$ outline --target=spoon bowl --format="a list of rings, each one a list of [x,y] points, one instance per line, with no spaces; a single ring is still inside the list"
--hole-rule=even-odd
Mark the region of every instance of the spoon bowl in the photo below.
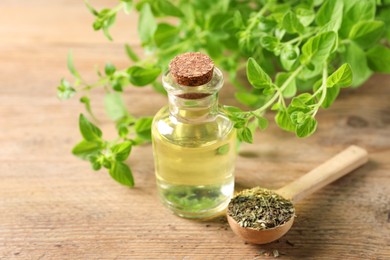
[[[294,221],[294,215],[285,223],[276,227],[262,230],[259,230],[251,228],[245,228],[238,224],[232,217],[228,215],[227,218],[229,224],[234,233],[248,242],[255,244],[264,244],[269,243],[276,240],[280,238],[287,233],[292,226]]]

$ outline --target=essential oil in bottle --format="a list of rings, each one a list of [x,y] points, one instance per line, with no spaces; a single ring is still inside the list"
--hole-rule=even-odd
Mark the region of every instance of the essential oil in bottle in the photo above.
[[[174,58],[169,65],[169,71],[163,75],[163,84],[168,94],[169,104],[161,109],[156,115],[153,122],[152,132],[156,177],[159,194],[163,203],[177,215],[188,218],[209,218],[219,215],[226,209],[234,190],[234,173],[236,154],[236,132],[230,119],[218,110],[218,92],[223,84],[223,75],[208,56],[201,53],[184,53]]]

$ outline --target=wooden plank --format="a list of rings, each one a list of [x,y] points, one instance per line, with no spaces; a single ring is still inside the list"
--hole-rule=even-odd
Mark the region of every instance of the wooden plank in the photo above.
[[[0,179],[0,259],[22,258],[27,259],[106,259],[167,258],[171,259],[226,258],[249,259],[259,257],[259,250],[279,250],[284,258],[347,259],[388,259],[390,242],[390,183],[388,174],[390,170],[390,141],[388,137],[390,127],[389,76],[375,75],[360,89],[344,91],[334,107],[319,113],[319,131],[312,137],[300,140],[272,125],[267,131],[255,134],[255,145],[243,145],[237,164],[237,189],[259,185],[270,188],[279,188],[313,168],[350,144],[360,145],[368,149],[371,158],[368,164],[325,188],[297,205],[298,216],[292,230],[278,242],[263,246],[246,244],[234,235],[222,219],[205,222],[192,221],[175,217],[159,203],[155,187],[153,160],[150,145],[135,148],[130,159],[136,181],[136,188],[128,189],[117,184],[104,172],[93,172],[88,164],[73,157],[69,151],[80,138],[77,126],[77,114],[83,109],[76,99],[64,103],[55,99],[55,87],[61,77],[70,75],[66,72],[66,56],[69,49],[73,49],[77,67],[88,80],[94,80],[94,65],[110,61],[123,67],[129,64],[121,46],[126,40],[141,52],[136,35],[136,17],[121,17],[114,33],[116,43],[108,43],[100,33],[92,32],[90,25],[92,19],[80,1],[16,1],[2,0],[0,4],[0,39]],[[137,115],[151,115],[167,102],[165,97],[156,94],[149,88],[126,90],[126,102],[131,112]],[[114,129],[105,116],[101,101],[103,96],[98,91],[94,106],[107,136],[114,137]],[[227,84],[222,93],[222,103],[233,104],[233,88]],[[113,4],[109,1],[96,1],[101,6]]]

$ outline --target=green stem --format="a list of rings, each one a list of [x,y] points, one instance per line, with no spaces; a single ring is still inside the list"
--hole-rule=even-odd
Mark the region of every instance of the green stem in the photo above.
[[[308,37],[309,37],[315,33],[317,32],[315,31],[308,33],[304,35],[300,36],[289,41],[282,43],[285,44],[292,44],[296,42],[299,42]]]
[[[104,77],[102,78],[97,82],[93,84],[88,84],[85,82],[81,82],[86,86],[81,89],[83,91],[88,91],[94,88],[98,87],[103,86],[109,81],[108,78]]]
[[[267,11],[268,5],[269,4],[265,4],[254,17],[250,19],[250,22],[248,26],[245,30],[245,34],[247,35],[251,33],[252,30],[257,23],[258,19]]]
[[[256,24],[256,22],[267,10],[268,6],[266,3],[255,16],[251,21],[251,22],[247,28],[247,31],[251,31]]]
[[[314,111],[312,117],[316,117],[315,116],[326,97],[327,91],[326,81],[328,76],[327,66],[326,62],[324,65],[322,79],[322,84],[320,88],[322,91],[320,99],[316,107],[313,111]]]
[[[119,4],[110,10],[110,12],[108,12],[108,15],[112,15],[117,13],[122,9],[123,9],[125,5],[123,4],[125,3],[121,3]]]
[[[279,89],[279,91],[265,104],[261,107],[252,112],[258,114],[265,110],[274,103],[279,96],[287,87],[291,82],[299,73],[303,68],[303,65],[300,65],[287,79],[282,85]]]
[[[313,98],[319,94],[322,90],[320,87],[319,89],[316,89],[318,90],[314,92],[312,96],[312,98]]]

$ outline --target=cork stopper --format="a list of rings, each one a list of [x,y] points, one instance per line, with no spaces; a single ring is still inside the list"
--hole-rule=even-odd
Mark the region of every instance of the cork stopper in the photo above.
[[[189,52],[177,56],[170,62],[169,66],[171,74],[177,83],[181,85],[188,86],[197,86],[205,84],[211,80],[213,75],[214,65],[213,61],[206,55],[199,52]]]

